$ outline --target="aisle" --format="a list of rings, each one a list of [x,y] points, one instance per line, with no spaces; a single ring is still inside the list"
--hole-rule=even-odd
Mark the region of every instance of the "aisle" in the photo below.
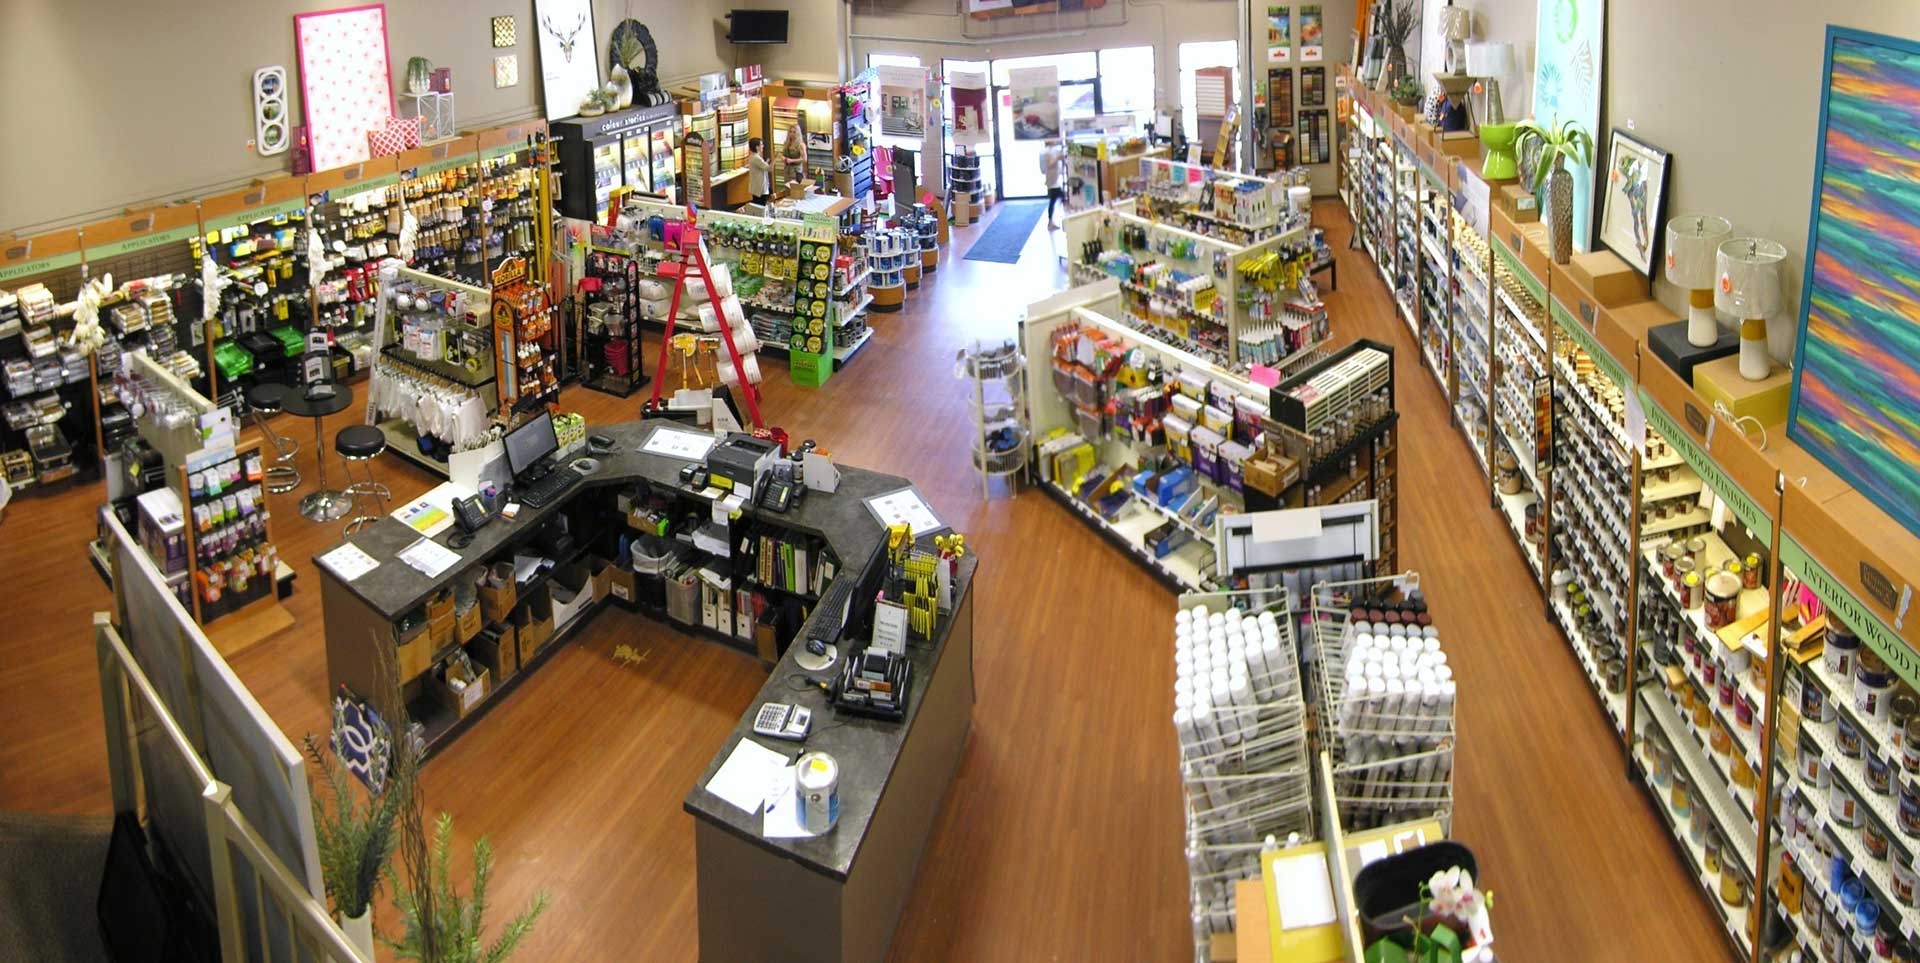
[[[1449,421],[1449,406],[1367,253],[1347,250],[1349,224],[1343,203],[1325,200],[1316,205],[1316,217],[1340,259],[1342,289],[1328,297],[1337,338],[1366,337],[1394,344],[1400,431],[1402,565],[1420,572],[1459,683],[1455,837],[1471,846],[1496,897],[1496,946],[1503,960],[1709,961],[1731,959],[1731,952],[1648,800],[1625,776],[1625,754],[1566,641],[1548,620],[1521,552],[1495,509],[1464,437]]]

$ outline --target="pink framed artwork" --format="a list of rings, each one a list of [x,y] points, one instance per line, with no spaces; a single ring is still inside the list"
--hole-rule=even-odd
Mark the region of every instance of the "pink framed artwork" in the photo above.
[[[302,85],[302,100],[314,171],[323,171],[369,159],[366,131],[382,129],[394,112],[384,3],[295,15],[296,46]]]

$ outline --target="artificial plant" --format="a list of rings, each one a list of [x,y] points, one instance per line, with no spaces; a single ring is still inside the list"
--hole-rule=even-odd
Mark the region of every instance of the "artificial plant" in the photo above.
[[[1394,84],[1390,91],[1391,98],[1401,106],[1412,107],[1419,105],[1423,99],[1424,94],[1419,83],[1411,77],[1404,77]]]
[[[1485,963],[1492,960],[1490,923],[1488,917],[1494,901],[1493,892],[1476,889],[1471,873],[1456,866],[1436,873],[1428,881],[1419,883],[1414,915],[1402,918],[1406,928],[1404,932],[1382,937],[1365,948],[1364,963]],[[1468,935],[1464,936],[1447,924],[1445,919],[1467,923]],[[1436,919],[1427,923],[1430,914]]]
[[[311,733],[304,738],[305,749],[323,782],[328,805],[315,805],[315,835],[324,885],[337,913],[344,917],[360,917],[367,912],[394,849],[399,809],[410,789],[390,781],[384,793],[372,798],[355,788],[355,780],[324,751]]]
[[[1530,150],[1534,141],[1538,142],[1539,154],[1534,167],[1532,188],[1537,191],[1547,183],[1549,172],[1560,167],[1567,159],[1577,164],[1590,164],[1594,146],[1592,135],[1577,121],[1570,120],[1557,122],[1550,127],[1543,127],[1531,119],[1516,124],[1516,145],[1524,152]]]
[[[508,958],[528,934],[549,903],[548,893],[539,891],[527,907],[505,925],[497,939],[487,945],[483,933],[488,888],[493,862],[491,846],[484,837],[474,843],[474,872],[470,895],[461,896],[451,879],[450,854],[453,831],[453,817],[443,811],[436,822],[424,879],[417,881],[418,887],[403,884],[388,870],[404,928],[398,940],[382,939],[400,959],[434,963],[500,963]]]
[[[1538,155],[1532,167],[1532,189],[1537,192],[1546,187],[1546,208],[1549,214],[1550,253],[1555,263],[1564,265],[1570,261],[1572,250],[1574,176],[1564,167],[1567,160],[1583,165],[1590,164],[1594,148],[1592,135],[1578,121],[1558,121],[1549,128],[1527,119],[1516,126],[1516,142],[1523,155],[1531,154],[1537,147]]]

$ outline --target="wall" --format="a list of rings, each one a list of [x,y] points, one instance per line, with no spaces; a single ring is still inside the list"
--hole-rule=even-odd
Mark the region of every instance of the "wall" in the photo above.
[[[207,193],[287,169],[288,155],[260,158],[247,145],[253,134],[250,80],[255,68],[277,64],[287,67],[298,117],[298,79],[292,27],[293,14],[348,5],[347,0],[117,0],[9,0],[4,6],[5,56],[0,56],[0,90],[8,91],[0,117],[10,148],[0,152],[0,229],[20,231],[96,218],[140,202]],[[458,123],[465,130],[539,113],[539,69],[532,0],[477,5],[463,0],[388,0],[389,51],[399,90],[408,56],[422,55],[453,71]],[[668,80],[721,69],[731,54],[715,24],[718,1],[700,0],[691,6],[666,0],[595,0],[595,25],[602,59],[611,30],[629,12],[652,30],[660,52],[660,75]],[[518,17],[518,46],[496,51],[491,45],[490,17],[512,13]],[[496,91],[491,80],[495,53],[519,56],[519,85]]]
[[[737,47],[736,65],[759,63],[768,79],[837,81],[863,68],[865,63],[847,70],[844,63],[849,6],[842,0],[714,0],[718,16],[730,9],[784,9],[789,11],[789,42],[781,45]]]
[[[965,38],[963,18],[959,13],[926,13],[895,11],[882,14],[854,13],[850,72],[865,69],[867,54],[878,52],[919,56],[921,63],[938,71],[942,59],[985,60],[1143,45],[1155,46],[1156,104],[1171,111],[1180,102],[1178,49],[1182,42],[1236,40],[1236,4],[1224,0],[1161,0],[1157,2],[1113,1],[1124,5],[1126,23],[1114,26],[1094,27],[1027,39],[972,40]]]

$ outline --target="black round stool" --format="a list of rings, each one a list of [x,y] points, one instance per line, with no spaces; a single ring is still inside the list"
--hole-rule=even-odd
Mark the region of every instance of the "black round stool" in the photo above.
[[[376,481],[371,470],[371,460],[380,455],[386,448],[385,436],[378,428],[367,425],[354,425],[341,429],[336,436],[336,450],[344,461],[348,484],[343,492],[353,500],[353,509],[350,517],[344,526],[344,534],[351,535],[367,524],[376,521],[386,510],[386,501],[392,497],[388,487]],[[360,463],[366,478],[362,481],[353,481],[353,467],[355,463]],[[371,514],[365,513],[359,505],[362,495],[371,500]]]
[[[301,476],[292,463],[299,449],[298,441],[279,434],[270,427],[266,416],[281,412],[287,389],[285,385],[263,381],[248,388],[245,396],[255,424],[276,454],[272,464],[266,468],[264,482],[270,493],[284,493],[296,489],[301,482]]]

